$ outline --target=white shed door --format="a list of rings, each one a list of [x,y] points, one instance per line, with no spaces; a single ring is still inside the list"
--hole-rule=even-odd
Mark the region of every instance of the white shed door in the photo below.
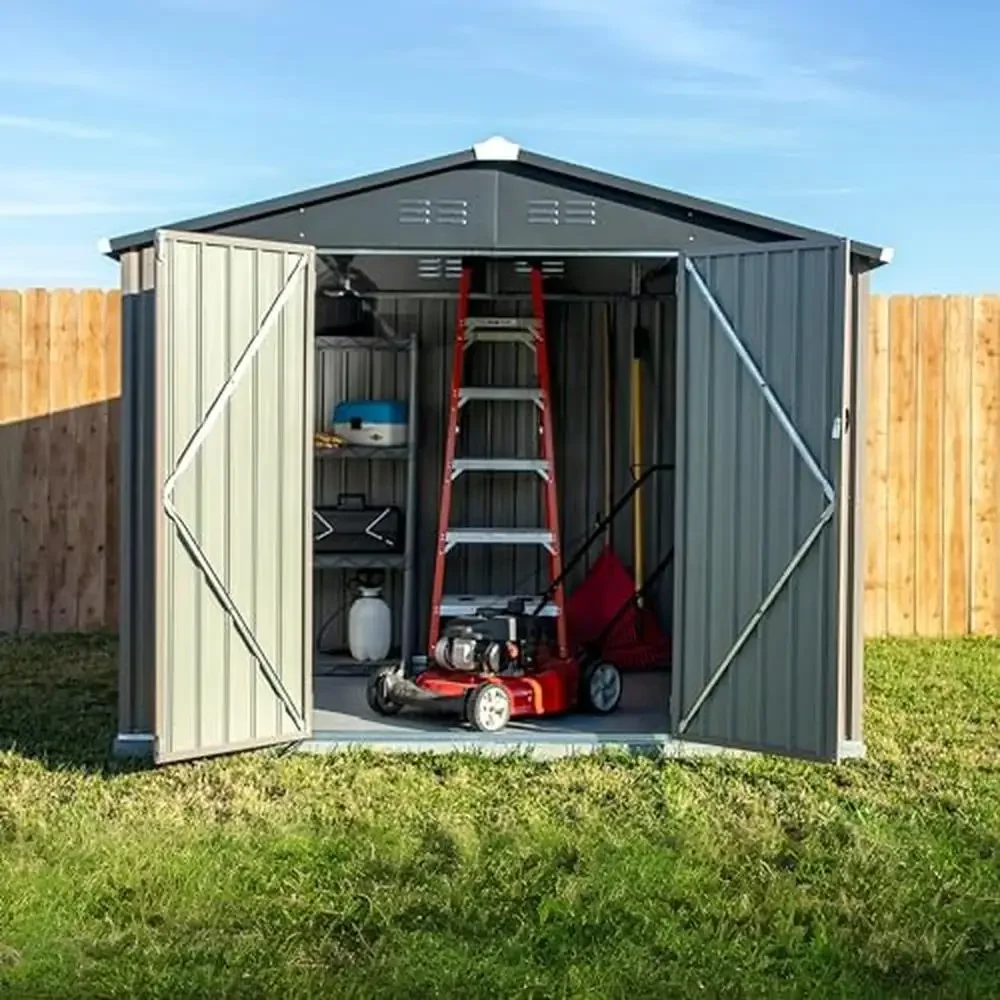
[[[838,240],[685,255],[679,260],[677,571],[675,593],[675,639],[672,720],[674,734],[685,740],[823,759],[835,758],[838,744],[838,646],[840,629],[838,509],[842,441],[847,428],[844,394],[845,321],[848,247]]]
[[[180,232],[159,232],[156,244],[156,406],[158,495],[156,581],[156,762],[166,762],[297,741],[309,735],[312,697],[310,515],[312,496],[312,331],[315,255],[312,247]]]

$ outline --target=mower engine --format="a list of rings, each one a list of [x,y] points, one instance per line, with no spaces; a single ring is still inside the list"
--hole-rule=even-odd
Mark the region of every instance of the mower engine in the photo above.
[[[479,615],[454,619],[446,626],[433,651],[433,658],[436,665],[446,669],[471,673],[517,676],[533,665],[537,643],[533,619],[515,610],[505,612],[481,611]]]

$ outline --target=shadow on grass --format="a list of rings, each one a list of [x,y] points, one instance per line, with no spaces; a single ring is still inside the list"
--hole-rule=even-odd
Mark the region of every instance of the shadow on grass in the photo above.
[[[20,636],[0,635],[0,749],[40,760],[48,766],[80,768],[89,771],[121,771],[135,767],[110,757],[117,720],[117,677],[116,670],[117,638],[108,634]]]

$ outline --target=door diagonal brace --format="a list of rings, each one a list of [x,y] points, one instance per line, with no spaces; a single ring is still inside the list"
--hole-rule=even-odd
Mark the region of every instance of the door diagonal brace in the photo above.
[[[727,672],[769,609],[774,603],[798,567],[805,558],[834,514],[837,505],[831,503],[824,510],[819,520],[793,557],[770,591],[753,614],[731,648],[717,668],[692,706],[680,722],[678,728],[680,734],[684,734],[700,710]]]
[[[307,256],[303,255],[295,264],[284,285],[262,318],[255,333],[240,356],[227,379],[209,407],[201,423],[183,449],[173,470],[163,486],[162,502],[166,515],[175,526],[194,563],[201,571],[214,595],[232,621],[237,633],[258,664],[267,681],[295,727],[305,729],[305,720],[276,670],[254,635],[252,629],[239,611],[218,574],[174,504],[174,493],[179,477],[191,464],[232,397],[238,384],[248,370],[293,293],[307,266]]]
[[[165,499],[164,506],[168,517],[174,524],[192,559],[202,572],[211,590],[232,621],[235,628],[250,653],[256,660],[275,695],[281,702],[293,725],[300,729],[305,728],[305,721],[296,704],[253,634],[252,630],[239,611],[218,575],[187,525],[170,502]]]
[[[727,314],[713,294],[691,258],[685,258],[685,266],[712,312],[715,316],[743,364],[750,373],[764,396],[765,400],[814,477],[820,485],[828,503],[835,500],[834,489],[804,440],[739,337]]]
[[[683,735],[732,665],[747,642],[832,518],[836,508],[836,495],[833,487],[739,336],[733,324],[691,258],[685,257],[685,267],[740,359],[762,393],[766,402],[821,488],[827,503],[818,521],[749,620],[691,707],[678,724],[678,733]]]

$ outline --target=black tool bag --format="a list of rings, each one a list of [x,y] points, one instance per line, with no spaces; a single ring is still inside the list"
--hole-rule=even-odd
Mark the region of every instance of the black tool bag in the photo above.
[[[404,546],[403,513],[399,507],[391,505],[369,505],[365,494],[340,494],[336,506],[315,508],[313,517],[314,539],[314,552],[335,554],[350,553],[401,553]]]

